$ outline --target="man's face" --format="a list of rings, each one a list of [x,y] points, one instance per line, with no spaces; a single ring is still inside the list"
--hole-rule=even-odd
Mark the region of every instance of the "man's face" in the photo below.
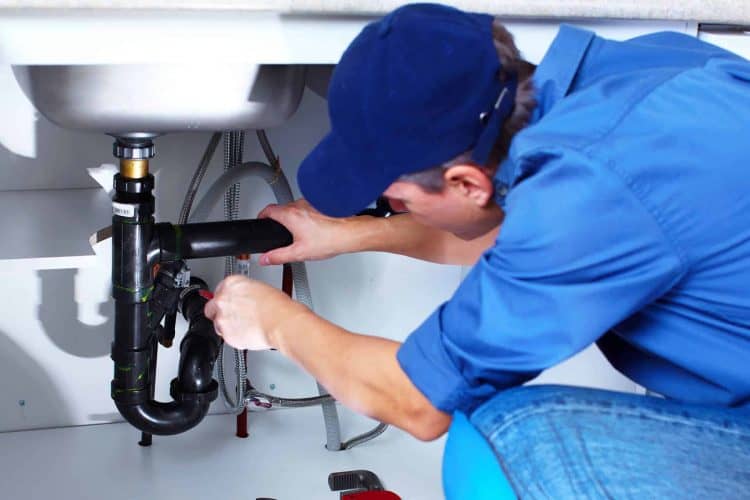
[[[384,194],[395,211],[409,211],[416,221],[424,225],[448,231],[465,240],[471,240],[485,234],[496,227],[502,221],[502,212],[493,200],[491,179],[482,187],[472,186],[467,188],[461,179],[449,179],[441,192],[426,192],[421,186],[407,181],[397,181],[390,185]],[[476,193],[471,191],[476,189],[489,189],[489,193],[478,197]]]

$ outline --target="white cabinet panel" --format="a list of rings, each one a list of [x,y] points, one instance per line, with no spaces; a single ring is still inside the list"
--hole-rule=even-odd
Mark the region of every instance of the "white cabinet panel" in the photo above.
[[[720,28],[716,28],[709,30],[700,30],[699,35],[700,39],[716,45],[736,53],[746,58],[750,59],[750,27],[747,27],[746,30],[732,29],[721,30]]]
[[[573,20],[566,23],[593,31],[602,37],[617,40],[623,40],[659,31],[676,31],[691,34],[695,34],[694,27],[691,23],[676,21],[577,21]],[[557,33],[560,24],[560,20],[536,21],[509,21],[506,25],[514,36],[517,45],[525,59],[535,64],[539,63]]]

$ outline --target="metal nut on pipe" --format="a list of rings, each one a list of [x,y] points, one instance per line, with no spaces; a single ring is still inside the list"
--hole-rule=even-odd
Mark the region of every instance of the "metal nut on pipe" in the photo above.
[[[149,173],[149,159],[120,159],[120,174],[124,177],[130,179],[141,179],[146,177]]]

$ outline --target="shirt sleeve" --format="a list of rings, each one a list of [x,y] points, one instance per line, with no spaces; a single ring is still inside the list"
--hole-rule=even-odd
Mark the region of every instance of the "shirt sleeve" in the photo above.
[[[592,344],[608,330],[673,287],[683,273],[682,259],[661,230],[657,217],[648,211],[619,175],[580,152],[539,152],[519,165],[521,181],[514,186],[505,202],[506,215],[496,244],[481,257],[450,300],[439,307],[405,342],[398,352],[399,364],[415,385],[437,408],[450,413],[456,410],[468,412],[503,388],[519,385]]]

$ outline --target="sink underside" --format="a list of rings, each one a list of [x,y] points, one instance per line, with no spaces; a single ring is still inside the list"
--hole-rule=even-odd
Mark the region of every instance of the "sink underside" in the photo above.
[[[279,125],[296,111],[305,85],[305,67],[301,65],[262,65],[243,63],[71,65],[15,65],[13,70],[19,85],[40,113],[57,125],[68,128],[121,135],[146,132],[155,134],[184,131],[207,131],[268,128]]]

